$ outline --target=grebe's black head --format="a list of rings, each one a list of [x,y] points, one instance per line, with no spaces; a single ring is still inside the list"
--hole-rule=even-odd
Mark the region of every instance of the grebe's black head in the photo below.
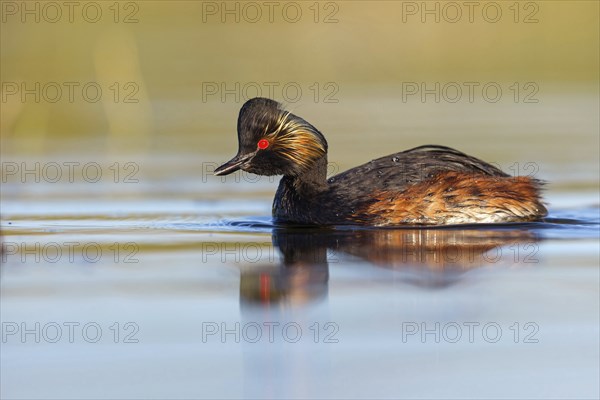
[[[316,162],[327,154],[327,142],[321,133],[313,126],[301,118],[284,110],[280,103],[266,98],[253,98],[245,103],[240,110],[237,127],[239,149],[235,158],[215,169],[215,175],[226,175],[239,169],[260,175],[286,175],[297,176],[310,169]]]

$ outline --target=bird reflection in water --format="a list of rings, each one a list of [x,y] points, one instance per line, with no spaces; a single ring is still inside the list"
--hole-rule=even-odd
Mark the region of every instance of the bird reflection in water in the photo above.
[[[328,292],[329,264],[364,260],[374,265],[393,270],[395,274],[394,280],[432,289],[446,287],[460,280],[466,271],[489,265],[527,264],[536,262],[538,236],[534,232],[514,226],[507,226],[503,228],[483,229],[479,228],[435,228],[332,230],[305,228],[275,228],[272,237],[273,245],[282,254],[281,265],[260,267],[249,270],[242,270],[240,291],[242,304],[249,305],[300,305],[326,298]]]

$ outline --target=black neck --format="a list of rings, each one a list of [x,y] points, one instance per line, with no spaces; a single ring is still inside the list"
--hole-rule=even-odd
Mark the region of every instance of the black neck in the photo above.
[[[304,192],[321,191],[326,189],[327,185],[327,156],[325,155],[317,160],[309,169],[296,176],[286,176],[287,179],[291,180],[296,190]]]

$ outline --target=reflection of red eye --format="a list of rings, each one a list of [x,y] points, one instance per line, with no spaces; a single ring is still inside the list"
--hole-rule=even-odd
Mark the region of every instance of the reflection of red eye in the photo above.
[[[261,149],[266,149],[269,145],[269,141],[265,139],[262,139],[258,141],[258,148]]]

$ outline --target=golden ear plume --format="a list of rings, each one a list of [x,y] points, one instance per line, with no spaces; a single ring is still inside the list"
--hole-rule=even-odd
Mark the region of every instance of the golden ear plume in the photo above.
[[[318,159],[326,155],[326,149],[324,144],[319,138],[320,134],[315,129],[300,118],[293,116],[290,112],[282,111],[277,120],[273,132],[268,124],[265,128],[265,136],[273,146],[273,149],[294,163],[301,166],[302,170],[307,169]]]

